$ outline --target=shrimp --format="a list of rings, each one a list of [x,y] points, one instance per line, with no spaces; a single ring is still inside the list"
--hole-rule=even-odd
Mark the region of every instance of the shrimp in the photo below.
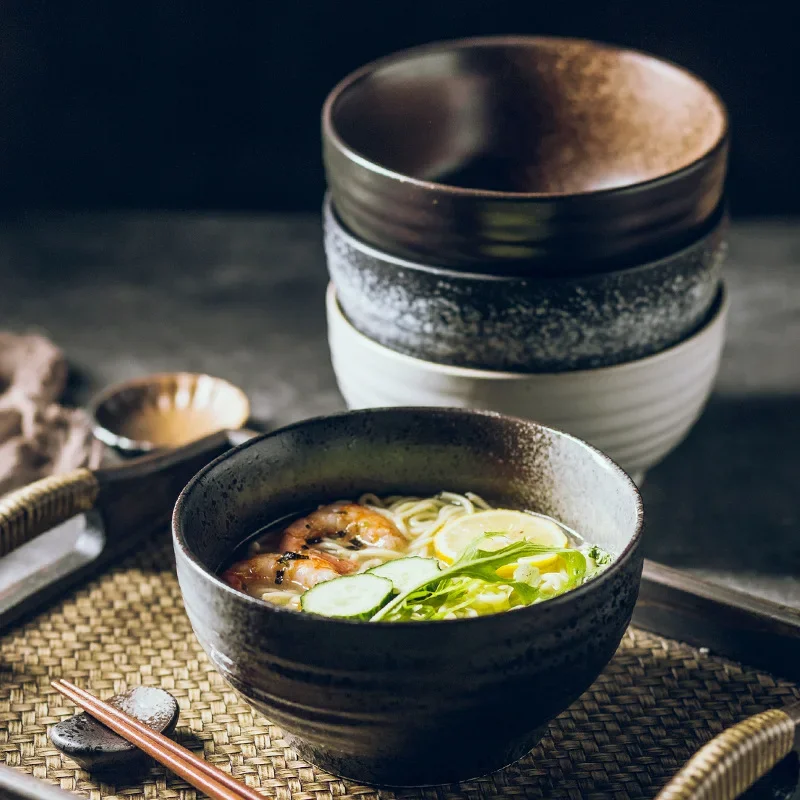
[[[345,562],[336,565],[325,554],[310,550],[303,553],[287,552],[282,555],[277,553],[261,554],[236,563],[222,573],[221,579],[233,588],[257,597],[269,590],[277,588],[304,591],[319,583],[336,578],[355,569],[356,565]]]
[[[369,546],[391,549],[405,548],[407,540],[390,520],[378,512],[353,502],[337,502],[321,507],[305,517],[296,520],[285,529],[281,543],[281,549],[294,552],[305,551],[326,539],[340,540],[347,549],[357,551]]]

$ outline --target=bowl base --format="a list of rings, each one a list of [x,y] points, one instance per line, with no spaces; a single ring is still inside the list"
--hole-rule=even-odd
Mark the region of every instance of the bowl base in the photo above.
[[[292,747],[302,759],[341,778],[378,788],[399,789],[434,787],[478,779],[497,772],[517,762],[531,751],[546,733],[548,726],[544,725],[516,742],[499,747],[494,743],[484,741],[481,753],[471,749],[458,754],[446,752],[444,745],[441,753],[427,751],[402,754],[391,752],[369,756],[347,754],[310,744],[289,734],[285,735]]]

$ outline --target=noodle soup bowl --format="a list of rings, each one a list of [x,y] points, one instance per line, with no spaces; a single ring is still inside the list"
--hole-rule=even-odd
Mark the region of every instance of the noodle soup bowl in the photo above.
[[[614,654],[631,617],[640,584],[642,507],[636,486],[620,468],[585,442],[535,423],[487,412],[431,408],[369,409],[305,421],[263,436],[233,450],[203,469],[180,495],[172,522],[179,583],[194,632],[215,667],[238,693],[283,730],[301,757],[335,774],[366,783],[388,786],[415,786],[447,783],[485,775],[518,760],[536,745],[549,724],[590,686]],[[269,604],[232,589],[216,576],[237,547],[265,525],[335,499],[354,498],[364,493],[430,496],[445,490],[477,493],[492,504],[547,513],[616,556],[610,567],[582,586],[544,603],[490,616],[429,622],[367,622],[332,619]]]

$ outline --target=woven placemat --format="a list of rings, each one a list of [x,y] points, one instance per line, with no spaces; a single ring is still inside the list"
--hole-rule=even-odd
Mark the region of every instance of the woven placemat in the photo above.
[[[174,570],[170,540],[163,534],[144,544],[138,554],[0,640],[0,761],[93,799],[195,798],[199,794],[157,764],[119,785],[100,784],[50,745],[47,727],[76,712],[48,683],[57,676],[69,677],[106,698],[136,684],[160,686],[172,693],[180,702],[181,716],[176,739],[276,800],[327,800],[357,796],[366,800],[396,797],[393,793],[361,787],[329,775],[299,760],[284,740],[281,730],[250,710],[219,677],[197,644],[185,614]],[[404,792],[396,796],[429,800],[478,800],[484,798],[650,798],[699,745],[734,722],[761,710],[800,699],[800,687],[685,646],[631,628],[611,664],[590,690],[551,725],[549,734],[532,753],[516,765],[490,777],[450,787]]]

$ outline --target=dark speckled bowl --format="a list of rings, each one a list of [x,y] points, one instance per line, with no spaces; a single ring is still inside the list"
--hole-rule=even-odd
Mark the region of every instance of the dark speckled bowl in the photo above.
[[[488,413],[441,409],[377,409],[308,420],[248,442],[204,468],[182,492],[174,512],[173,531],[180,588],[195,634],[216,668],[247,701],[286,731],[289,741],[303,758],[333,773],[367,783],[391,786],[417,786],[451,782],[488,774],[522,757],[538,742],[549,722],[585,691],[612,657],[630,620],[640,583],[642,507],[635,485],[612,461],[581,441],[535,423]],[[241,542],[267,523],[324,502],[365,492],[432,494],[444,489],[478,492],[494,503],[540,511],[554,516],[619,556],[611,567],[583,587],[546,603],[496,616],[426,623],[372,623],[333,620],[268,605],[231,589],[214,575]]]
[[[430,362],[461,367],[518,372],[559,372],[611,366],[650,356],[680,342],[699,329],[718,294],[726,246],[727,221],[723,206],[695,241],[685,248],[660,259],[624,270],[598,274],[541,278],[474,274],[406,261],[366,245],[343,226],[327,198],[324,207],[325,245],[328,267],[344,315],[360,333],[392,350]]]

